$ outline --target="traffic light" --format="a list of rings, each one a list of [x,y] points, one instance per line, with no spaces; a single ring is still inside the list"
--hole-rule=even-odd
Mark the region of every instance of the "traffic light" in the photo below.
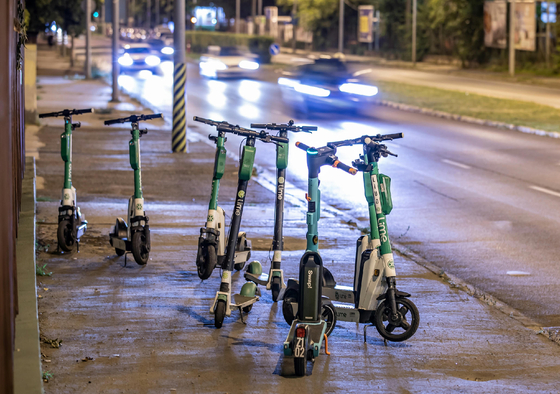
[[[95,11],[93,14],[94,19],[95,18],[98,18],[99,16],[99,12]]]

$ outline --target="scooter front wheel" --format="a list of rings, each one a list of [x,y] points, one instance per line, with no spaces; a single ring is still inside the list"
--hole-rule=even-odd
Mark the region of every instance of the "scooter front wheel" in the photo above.
[[[376,328],[381,336],[387,340],[395,342],[401,342],[406,340],[413,336],[417,329],[420,321],[419,312],[417,308],[413,302],[406,298],[396,298],[397,312],[393,314],[387,300],[384,301],[380,304],[375,312],[374,321]]]
[[[271,286],[272,298],[274,302],[277,302],[278,301],[278,297],[281,290],[281,278],[279,277],[274,277],[272,280]]]
[[[322,318],[326,323],[327,325],[325,333],[329,337],[336,325],[337,320],[336,317],[336,312],[333,305],[331,303],[327,303],[322,305]]]
[[[70,252],[74,244],[74,240],[73,238],[71,225],[69,220],[63,220],[58,223],[57,235],[58,247],[65,252]]]
[[[149,258],[149,252],[148,247],[146,243],[146,237],[143,231],[136,231],[132,238],[132,251],[135,261],[140,265],[145,265]]]
[[[216,249],[214,245],[208,245],[201,248],[200,256],[197,256],[197,272],[200,279],[204,280],[208,279],[211,275],[214,269],[217,264],[217,258]]]
[[[226,302],[222,300],[218,300],[215,310],[215,327],[217,328],[221,328],[223,324],[224,318],[225,320],[226,310]]]

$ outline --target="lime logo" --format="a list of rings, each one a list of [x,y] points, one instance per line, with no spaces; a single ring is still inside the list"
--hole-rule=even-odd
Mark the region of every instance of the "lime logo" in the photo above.
[[[64,194],[64,198],[62,199],[67,200],[69,199],[69,195],[70,194],[66,193]]]
[[[136,205],[136,209],[139,210],[143,209],[142,208],[142,203],[141,205],[140,203]]]
[[[283,184],[285,180],[284,177],[279,177],[278,179],[278,183]]]
[[[238,197],[240,198],[244,198],[245,194],[246,193],[242,190],[241,189],[238,193]]]
[[[394,262],[395,261],[391,260],[387,263],[388,268],[393,269],[395,268]]]
[[[207,222],[212,222],[214,219],[213,215],[208,215],[207,220]]]

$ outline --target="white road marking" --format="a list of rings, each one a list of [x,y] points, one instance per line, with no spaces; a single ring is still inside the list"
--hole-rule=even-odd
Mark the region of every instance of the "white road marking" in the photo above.
[[[467,169],[471,169],[471,167],[467,165],[450,160],[444,159],[442,159],[442,162],[455,166],[460,168]]]
[[[537,191],[558,197],[560,197],[560,193],[544,188],[537,186],[529,186],[529,188],[530,188]]]

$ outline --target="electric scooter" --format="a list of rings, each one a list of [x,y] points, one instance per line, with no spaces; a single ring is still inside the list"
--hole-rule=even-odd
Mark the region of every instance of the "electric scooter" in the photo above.
[[[128,205],[128,214],[127,221],[120,217],[116,219],[116,223],[110,233],[110,243],[118,256],[122,256],[127,252],[132,252],[134,258],[137,264],[144,265],[148,262],[151,247],[149,221],[144,210],[144,202],[141,177],[140,139],[143,135],[149,133],[147,129],[139,130],[139,122],[153,119],[162,118],[162,114],[155,114],[151,115],[132,115],[128,117],[104,121],[104,125],[109,125],[123,123],[131,123],[131,132],[132,138],[129,142],[129,156],[130,164],[134,172],[134,194],[129,198]]]
[[[307,219],[307,249],[300,262],[299,281],[289,279],[288,287],[283,300],[283,312],[286,318],[286,308],[291,315],[290,330],[283,347],[285,356],[293,356],[296,376],[306,376],[307,368],[307,359],[313,361],[319,354],[322,343],[335,327],[337,319],[336,313],[331,302],[323,299],[322,294],[324,270],[322,259],[318,252],[318,222],[320,218],[320,195],[318,175],[322,166],[330,165],[354,175],[358,172],[353,168],[340,162],[336,155],[336,148],[326,147],[315,149],[297,141],[296,146],[307,151],[308,181],[308,191],[306,198],[308,202]]]
[[[198,248],[196,261],[197,267],[197,272],[200,279],[204,280],[209,278],[216,266],[221,267],[226,257],[227,239],[225,235],[225,213],[223,209],[218,206],[218,194],[220,181],[224,174],[227,155],[227,151],[225,147],[225,142],[227,141],[226,134],[236,127],[226,122],[218,122],[194,116],[193,120],[216,127],[218,133],[217,137],[210,134],[208,138],[216,144],[216,151],[214,163],[211,198],[206,222],[206,226],[200,229],[200,236],[198,242]],[[245,264],[249,259],[251,255],[251,241],[247,239],[245,232],[239,232],[235,249],[234,268],[238,271],[244,268]]]
[[[80,208],[76,206],[76,190],[72,185],[72,133],[75,129],[80,127],[81,123],[72,123],[72,116],[91,113],[95,110],[90,109],[67,109],[57,112],[39,114],[39,118],[64,116],[65,130],[61,135],[61,156],[65,164],[65,168],[64,183],[62,191],[61,205],[59,208],[57,238],[59,249],[65,252],[70,252],[75,244],[79,253],[79,246],[80,238],[87,229],[87,222],[81,212]]]
[[[396,274],[393,255],[388,235],[386,217],[393,208],[390,186],[391,179],[387,176],[379,173],[378,164],[381,157],[395,156],[380,142],[403,138],[402,133],[388,135],[364,136],[355,139],[329,143],[328,146],[334,148],[359,144],[363,145],[364,154],[360,156],[360,160],[353,161],[353,166],[363,173],[364,189],[369,208],[370,222],[370,233],[358,239],[356,248],[354,282],[352,287],[337,285],[329,269],[324,268],[324,295],[333,300],[338,320],[373,324],[364,326],[364,341],[366,341],[366,329],[374,324],[381,336],[388,341],[399,342],[404,341],[413,336],[417,329],[420,321],[418,309],[413,302],[408,299],[411,295],[396,289]]]
[[[215,327],[220,329],[226,316],[230,316],[232,310],[238,308],[243,320],[243,311],[248,313],[252,308],[253,304],[259,299],[257,285],[252,282],[246,282],[242,287],[240,294],[234,294],[232,303],[231,288],[231,277],[235,262],[235,249],[230,245],[237,245],[248,183],[251,179],[256,151],[255,144],[257,139],[267,143],[289,143],[288,139],[284,137],[272,136],[264,131],[259,132],[223,122],[219,128],[225,132],[230,132],[246,138],[240,161],[240,166],[238,174],[238,184],[234,209],[230,226],[225,259],[222,265],[222,275],[220,287],[214,299],[209,311],[215,315]],[[207,119],[200,118],[196,119],[209,124],[219,123]]]
[[[286,288],[281,262],[283,246],[283,226],[284,204],[284,196],[286,176],[286,171],[288,163],[289,144],[285,143],[277,144],[276,156],[277,178],[277,188],[275,204],[275,214],[274,231],[272,245],[273,256],[270,269],[268,274],[262,272],[262,264],[258,261],[254,261],[249,264],[244,275],[245,279],[266,287],[267,290],[271,290],[273,302],[279,301],[281,295],[281,291]],[[294,125],[294,121],[290,120],[287,124],[251,124],[251,128],[255,128],[271,130],[278,130],[280,137],[288,138],[288,131],[297,132],[307,132],[316,131],[318,127],[312,126],[298,126]]]

